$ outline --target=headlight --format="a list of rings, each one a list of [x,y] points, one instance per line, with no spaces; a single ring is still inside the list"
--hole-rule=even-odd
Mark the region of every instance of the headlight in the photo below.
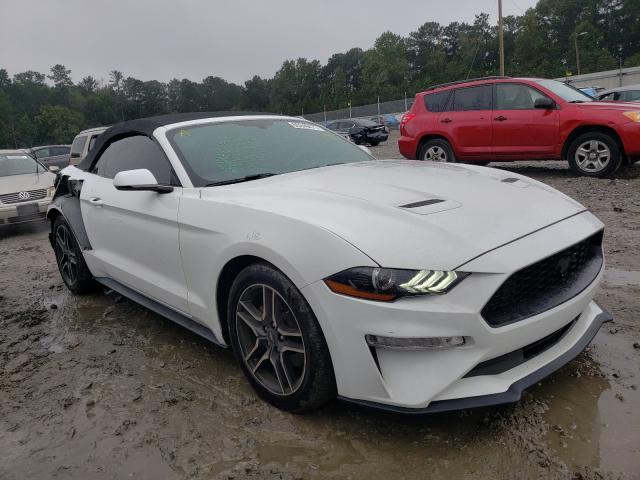
[[[624,117],[625,116],[634,122],[640,123],[640,111],[626,111],[628,112],[623,112]]]
[[[47,197],[52,197],[55,191],[55,186],[52,186],[47,188],[47,194],[46,192]]]
[[[338,273],[325,279],[325,283],[333,292],[341,294],[365,299],[390,302],[404,296],[412,296],[432,294],[445,294],[466,277],[469,273],[462,272],[431,270],[413,270],[367,267],[355,267]]]

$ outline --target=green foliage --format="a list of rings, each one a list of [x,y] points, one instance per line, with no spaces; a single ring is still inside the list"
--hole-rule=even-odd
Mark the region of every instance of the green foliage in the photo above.
[[[140,117],[175,112],[235,110],[267,111],[296,115],[340,108],[403,98],[437,83],[498,73],[498,27],[490,24],[488,14],[478,14],[473,23],[453,22],[446,26],[429,20],[405,37],[389,32],[382,33],[369,50],[354,48],[331,56],[325,65],[310,59],[286,60],[271,80],[255,76],[240,86],[216,76],[208,76],[200,82],[175,78],[168,82],[142,81],[113,69],[105,82],[88,75],[75,86],[70,71],[62,64],[53,65],[49,75],[29,70],[11,75],[0,67],[0,148],[28,147],[36,144],[69,142],[79,130]],[[561,78],[568,71],[576,73],[575,41],[577,37],[580,54],[581,73],[618,68],[621,61],[625,67],[640,66],[640,0],[541,0],[522,15],[504,17],[506,74]]]
[[[76,134],[81,130],[84,120],[81,114],[68,108],[61,106],[57,106],[45,105],[40,109],[40,113],[35,118],[35,124],[37,129],[40,134],[37,138],[42,139],[43,143],[70,143]]]

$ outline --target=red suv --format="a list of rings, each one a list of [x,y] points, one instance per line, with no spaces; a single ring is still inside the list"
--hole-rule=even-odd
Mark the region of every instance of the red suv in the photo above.
[[[629,103],[612,103],[598,102],[574,88],[555,80],[527,78],[489,77],[479,79],[436,86],[417,95],[411,110],[404,115],[400,125],[399,151],[405,158],[446,162],[461,161],[480,164],[496,161],[567,159],[572,170],[584,176],[602,177],[614,172],[625,161],[630,163],[640,158],[640,105]]]

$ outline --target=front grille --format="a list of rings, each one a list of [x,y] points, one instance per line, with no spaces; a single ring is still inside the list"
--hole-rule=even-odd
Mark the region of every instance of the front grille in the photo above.
[[[497,327],[522,320],[555,307],[577,295],[593,282],[600,270],[603,262],[602,247],[603,232],[601,231],[570,247],[525,268],[511,275],[496,292],[482,310],[482,316],[490,326]]]
[[[40,200],[46,197],[47,189],[38,189],[36,190],[32,190],[1,195],[0,196],[0,202],[6,204],[12,204],[32,201],[36,200]]]
[[[14,224],[33,221],[43,219],[46,217],[46,212],[41,212],[32,214],[13,217],[10,217],[8,220],[9,223]]]
[[[561,340],[575,324],[577,320],[577,318],[568,324],[539,340],[514,351],[480,363],[466,374],[463,378],[486,375],[497,375],[512,369],[534,358],[553,346]]]

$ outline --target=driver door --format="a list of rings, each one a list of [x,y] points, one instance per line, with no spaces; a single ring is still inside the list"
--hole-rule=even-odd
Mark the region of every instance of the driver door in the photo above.
[[[126,286],[184,314],[188,313],[187,289],[182,267],[179,248],[179,231],[177,216],[182,193],[168,160],[158,145],[147,136],[131,136],[113,142],[104,150],[84,182],[80,197],[82,216],[92,249],[86,252],[96,270]],[[113,185],[113,178],[119,171],[145,168],[153,173],[159,183],[175,185],[173,192],[161,194],[149,191],[118,191]]]

